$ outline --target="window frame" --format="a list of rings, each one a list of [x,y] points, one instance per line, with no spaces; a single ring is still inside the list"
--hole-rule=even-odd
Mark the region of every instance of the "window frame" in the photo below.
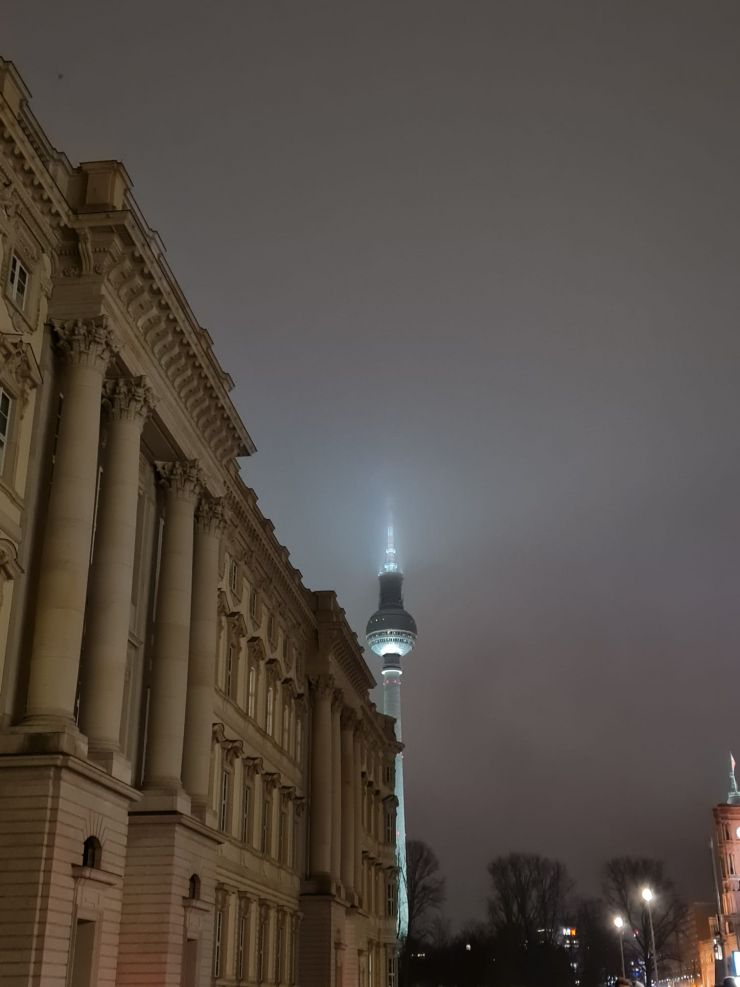
[[[4,398],[7,402],[7,413],[5,417],[5,431],[0,433],[0,478],[4,477],[6,465],[9,463],[9,454],[15,420],[14,409],[17,400],[7,387],[0,383],[0,417],[2,414],[2,403]]]
[[[17,309],[22,313],[26,313],[30,293],[31,279],[31,271],[16,250],[11,250],[6,287],[6,295]],[[18,286],[21,272],[23,276],[23,285],[20,290]]]
[[[233,773],[226,764],[222,764],[221,769],[220,782],[218,792],[218,831],[225,834],[230,834],[232,791],[232,783]]]

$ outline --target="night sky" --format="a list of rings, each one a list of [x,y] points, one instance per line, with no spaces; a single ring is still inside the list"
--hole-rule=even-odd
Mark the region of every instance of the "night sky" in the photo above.
[[[32,88],[34,111],[54,143],[73,160],[122,158],[145,216],[164,238],[169,263],[237,385],[234,399],[259,449],[242,470],[310,588],[335,588],[358,633],[375,607],[386,499],[394,498],[407,604],[421,630],[403,682],[408,832],[431,843],[448,878],[448,913],[455,922],[482,914],[488,859],[510,850],[534,850],[563,859],[585,892],[597,891],[600,862],[621,853],[663,856],[687,897],[710,898],[710,809],[727,791],[728,750],[740,753],[740,126],[740,5],[734,2],[383,0],[202,3],[5,0],[0,45]]]

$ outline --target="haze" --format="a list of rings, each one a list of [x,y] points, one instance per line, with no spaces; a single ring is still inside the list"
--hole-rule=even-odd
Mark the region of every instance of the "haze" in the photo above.
[[[725,795],[728,751],[740,748],[738,697],[740,658],[740,334],[738,330],[740,7],[734,2],[390,2],[48,3],[14,0],[4,5],[2,49],[25,77],[44,128],[73,161],[119,157],[131,173],[142,210],[164,235],[170,264],[237,386],[233,397],[260,451],[242,469],[310,588],[336,588],[358,634],[375,607],[386,498],[394,498],[408,606],[421,630],[404,682],[408,832],[431,843],[448,878],[448,911],[455,923],[482,913],[488,859],[513,849],[534,850],[564,859],[584,892],[597,890],[600,862],[617,852],[662,856],[687,897],[710,896],[710,807]]]

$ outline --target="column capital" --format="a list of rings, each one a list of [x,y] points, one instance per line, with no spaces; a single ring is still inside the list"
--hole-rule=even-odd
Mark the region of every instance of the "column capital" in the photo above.
[[[145,377],[140,376],[131,378],[117,378],[104,381],[103,386],[103,404],[110,421],[128,421],[143,426],[144,422],[156,405],[156,401],[153,391],[148,385]]]
[[[327,699],[332,700],[333,698],[335,683],[333,676],[326,674],[321,674],[311,681],[311,685],[318,699]]]
[[[341,712],[341,729],[344,731],[354,732],[359,721],[358,715],[352,707],[345,706]]]
[[[340,687],[333,690],[332,701],[332,711],[341,711],[344,706],[344,694]]]
[[[296,818],[300,819],[302,816],[306,806],[306,798],[302,796],[296,796],[293,801],[294,807],[294,811]]]
[[[117,350],[113,340],[106,316],[102,315],[90,318],[80,318],[64,320],[52,320],[51,324],[58,350],[68,365],[90,367],[103,373]]]
[[[196,501],[202,489],[202,476],[198,462],[194,460],[187,461],[158,461],[155,465],[160,481],[165,488],[176,497]]]
[[[226,524],[223,498],[212,497],[208,494],[202,494],[196,512],[196,528],[205,533],[219,536],[223,533]]]

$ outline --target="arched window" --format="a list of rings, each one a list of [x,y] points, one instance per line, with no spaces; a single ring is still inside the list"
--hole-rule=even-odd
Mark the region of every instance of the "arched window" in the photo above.
[[[90,868],[100,868],[101,863],[102,849],[100,842],[96,837],[90,836],[85,840],[83,845],[82,866]]]
[[[189,879],[188,890],[188,898],[191,899],[196,900],[200,898],[200,890],[201,884],[199,876],[196,874],[192,874]]]

